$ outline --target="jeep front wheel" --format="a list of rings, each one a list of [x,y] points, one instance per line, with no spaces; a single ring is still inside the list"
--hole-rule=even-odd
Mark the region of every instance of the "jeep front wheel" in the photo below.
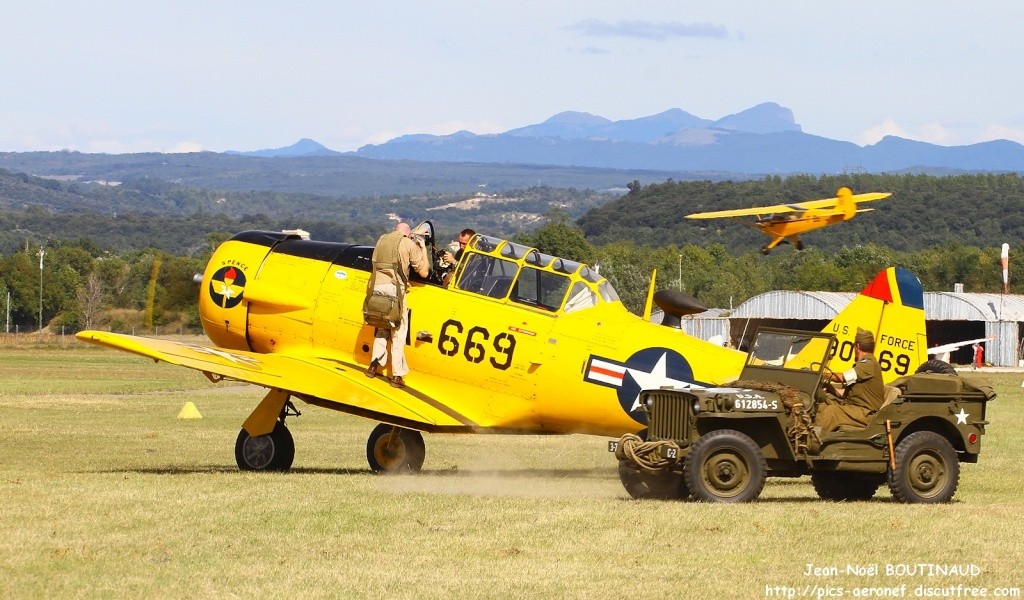
[[[666,469],[657,473],[650,473],[643,471],[635,462],[628,460],[619,460],[619,476],[624,488],[633,499],[660,499],[664,500],[683,499],[688,496],[688,491],[680,474]]]
[[[726,429],[709,432],[700,438],[692,447],[684,463],[684,478],[689,491],[697,501],[731,503],[748,502],[757,498],[765,485],[767,468],[766,462],[757,444],[748,436],[740,432]]]
[[[888,474],[888,484],[895,499],[900,502],[933,504],[947,502],[952,499],[958,485],[960,469],[957,454],[948,440],[935,432],[927,431],[919,431],[909,435],[898,444],[895,451],[896,471],[890,470]]]

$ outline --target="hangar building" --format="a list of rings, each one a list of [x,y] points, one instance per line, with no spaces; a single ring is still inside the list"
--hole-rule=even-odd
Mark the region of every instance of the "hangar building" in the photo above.
[[[983,343],[986,362],[996,366],[1018,366],[1021,359],[1022,324],[1024,320],[1024,295],[948,292],[924,292],[927,337],[931,345],[944,344],[980,338],[994,338]],[[708,319],[698,314],[692,319],[683,319],[684,329],[689,333],[705,339],[718,334],[723,340],[728,330],[729,343],[742,348],[758,326],[765,326],[804,329],[821,329],[849,304],[856,294],[840,292],[772,291],[748,299],[725,317],[717,314]],[[952,352],[950,359],[953,364],[971,364],[973,348],[969,345]]]

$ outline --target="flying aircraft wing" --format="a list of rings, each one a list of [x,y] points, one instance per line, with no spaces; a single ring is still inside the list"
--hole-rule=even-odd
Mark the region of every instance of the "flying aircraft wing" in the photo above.
[[[928,347],[927,354],[932,355],[950,352],[964,346],[972,344],[997,339],[994,337],[987,337],[985,338],[981,338],[957,342],[929,348]]]
[[[360,365],[337,359],[281,353],[265,354],[215,348],[206,346],[96,331],[83,331],[76,336],[84,341],[133,353],[156,360],[198,370],[207,374],[254,384],[273,389],[281,389],[314,401],[326,401],[343,405],[342,411],[427,430],[475,427],[488,424],[486,414],[466,414],[471,405],[456,410],[433,399],[429,394],[409,389],[397,391],[381,378],[366,378]]]
[[[826,199],[812,200],[786,204],[780,204],[768,206],[697,213],[686,215],[686,218],[695,219],[703,219],[746,216],[758,216],[768,214],[776,214],[792,212],[803,212],[810,209],[827,208],[835,207],[839,200],[838,196]],[[865,193],[850,196],[854,203],[858,203],[883,199],[889,197],[892,193]]]

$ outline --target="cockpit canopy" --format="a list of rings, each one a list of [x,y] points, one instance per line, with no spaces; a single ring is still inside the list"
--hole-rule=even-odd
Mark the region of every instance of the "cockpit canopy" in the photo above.
[[[593,269],[585,264],[541,253],[537,249],[492,237],[478,234],[470,240],[455,272],[453,286],[458,289],[498,299],[507,299],[513,302],[548,311],[572,312],[595,306],[602,302],[616,302],[620,299],[611,284]]]

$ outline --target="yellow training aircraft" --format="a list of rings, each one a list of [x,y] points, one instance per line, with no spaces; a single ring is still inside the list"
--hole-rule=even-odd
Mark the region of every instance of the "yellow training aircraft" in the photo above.
[[[685,216],[691,219],[705,219],[744,216],[756,216],[757,220],[751,225],[773,238],[770,242],[762,248],[762,254],[768,254],[772,248],[786,241],[792,241],[797,250],[803,250],[803,243],[798,239],[800,234],[822,228],[851,219],[859,212],[867,212],[874,209],[857,209],[857,203],[878,200],[889,197],[891,193],[868,193],[854,195],[849,188],[844,187],[837,190],[837,197],[796,203],[741,209],[696,213]]]
[[[287,470],[293,462],[294,442],[284,419],[297,414],[292,399],[382,422],[369,435],[366,455],[373,471],[419,470],[426,454],[421,433],[582,433],[614,437],[644,429],[645,423],[636,403],[640,390],[665,386],[707,386],[732,381],[742,369],[746,354],[686,335],[675,327],[652,323],[626,311],[610,283],[593,268],[493,237],[477,235],[468,244],[445,287],[439,252],[428,279],[413,277],[407,298],[410,324],[406,352],[411,369],[403,389],[392,387],[384,377],[366,377],[374,331],[363,323],[361,310],[369,274],[372,247],[310,240],[291,232],[250,231],[237,234],[217,249],[205,269],[200,290],[200,316],[211,346],[92,331],[78,333],[79,339],[201,371],[212,381],[237,380],[268,388],[266,396],[244,422],[236,442],[236,461],[245,470]],[[838,372],[851,365],[856,326],[882,332],[876,352],[887,379],[912,373],[925,358],[923,295],[918,279],[906,270],[891,268],[881,273],[829,327],[842,342],[831,367]],[[703,310],[683,294],[659,292],[658,301],[671,320]]]

